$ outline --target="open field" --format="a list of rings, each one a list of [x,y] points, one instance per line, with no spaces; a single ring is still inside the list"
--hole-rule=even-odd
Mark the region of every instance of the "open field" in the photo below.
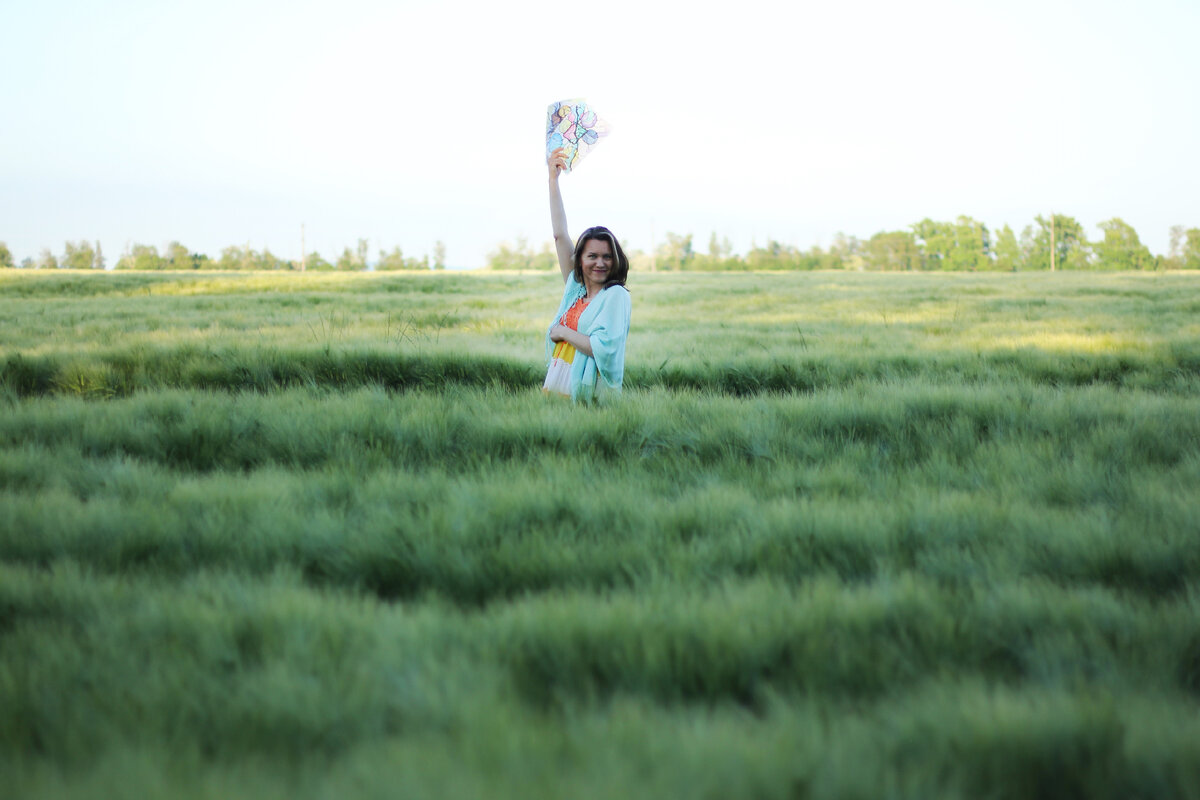
[[[635,306],[625,397],[607,407],[579,408],[540,395],[542,336],[562,287],[553,274],[49,274],[0,272],[0,772],[15,797],[618,797],[1200,797],[1200,274],[639,274],[630,281]]]

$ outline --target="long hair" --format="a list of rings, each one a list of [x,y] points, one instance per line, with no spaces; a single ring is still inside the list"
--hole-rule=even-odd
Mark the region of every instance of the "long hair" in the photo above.
[[[582,267],[582,259],[584,248],[587,242],[593,240],[600,240],[608,242],[614,257],[612,266],[607,277],[604,288],[616,285],[625,286],[628,275],[629,265],[628,259],[616,238],[610,230],[602,226],[597,226],[586,229],[579,237],[575,246],[573,254],[574,276],[578,283],[585,285]]]

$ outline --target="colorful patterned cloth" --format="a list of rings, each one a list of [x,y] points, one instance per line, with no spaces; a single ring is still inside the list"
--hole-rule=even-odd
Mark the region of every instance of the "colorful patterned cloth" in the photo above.
[[[582,99],[571,99],[553,103],[548,107],[546,127],[546,153],[547,159],[553,150],[563,147],[566,158],[565,172],[569,173],[574,167],[610,130],[608,123],[600,118]]]

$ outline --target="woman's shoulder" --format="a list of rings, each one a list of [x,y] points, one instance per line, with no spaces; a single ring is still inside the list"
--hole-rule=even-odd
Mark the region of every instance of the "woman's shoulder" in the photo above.
[[[628,289],[623,285],[619,284],[615,284],[604,289],[600,295],[606,307],[617,308],[622,308],[628,311],[631,307],[631,295]]]

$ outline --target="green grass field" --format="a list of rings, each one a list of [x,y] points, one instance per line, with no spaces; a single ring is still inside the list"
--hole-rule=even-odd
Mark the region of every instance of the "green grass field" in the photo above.
[[[625,396],[604,407],[577,407],[541,396],[543,334],[562,288],[553,274],[96,274],[0,272],[0,766],[5,794],[22,798],[323,798],[328,797],[1183,798],[1200,796],[1200,274],[638,274],[631,281],[634,305]]]

